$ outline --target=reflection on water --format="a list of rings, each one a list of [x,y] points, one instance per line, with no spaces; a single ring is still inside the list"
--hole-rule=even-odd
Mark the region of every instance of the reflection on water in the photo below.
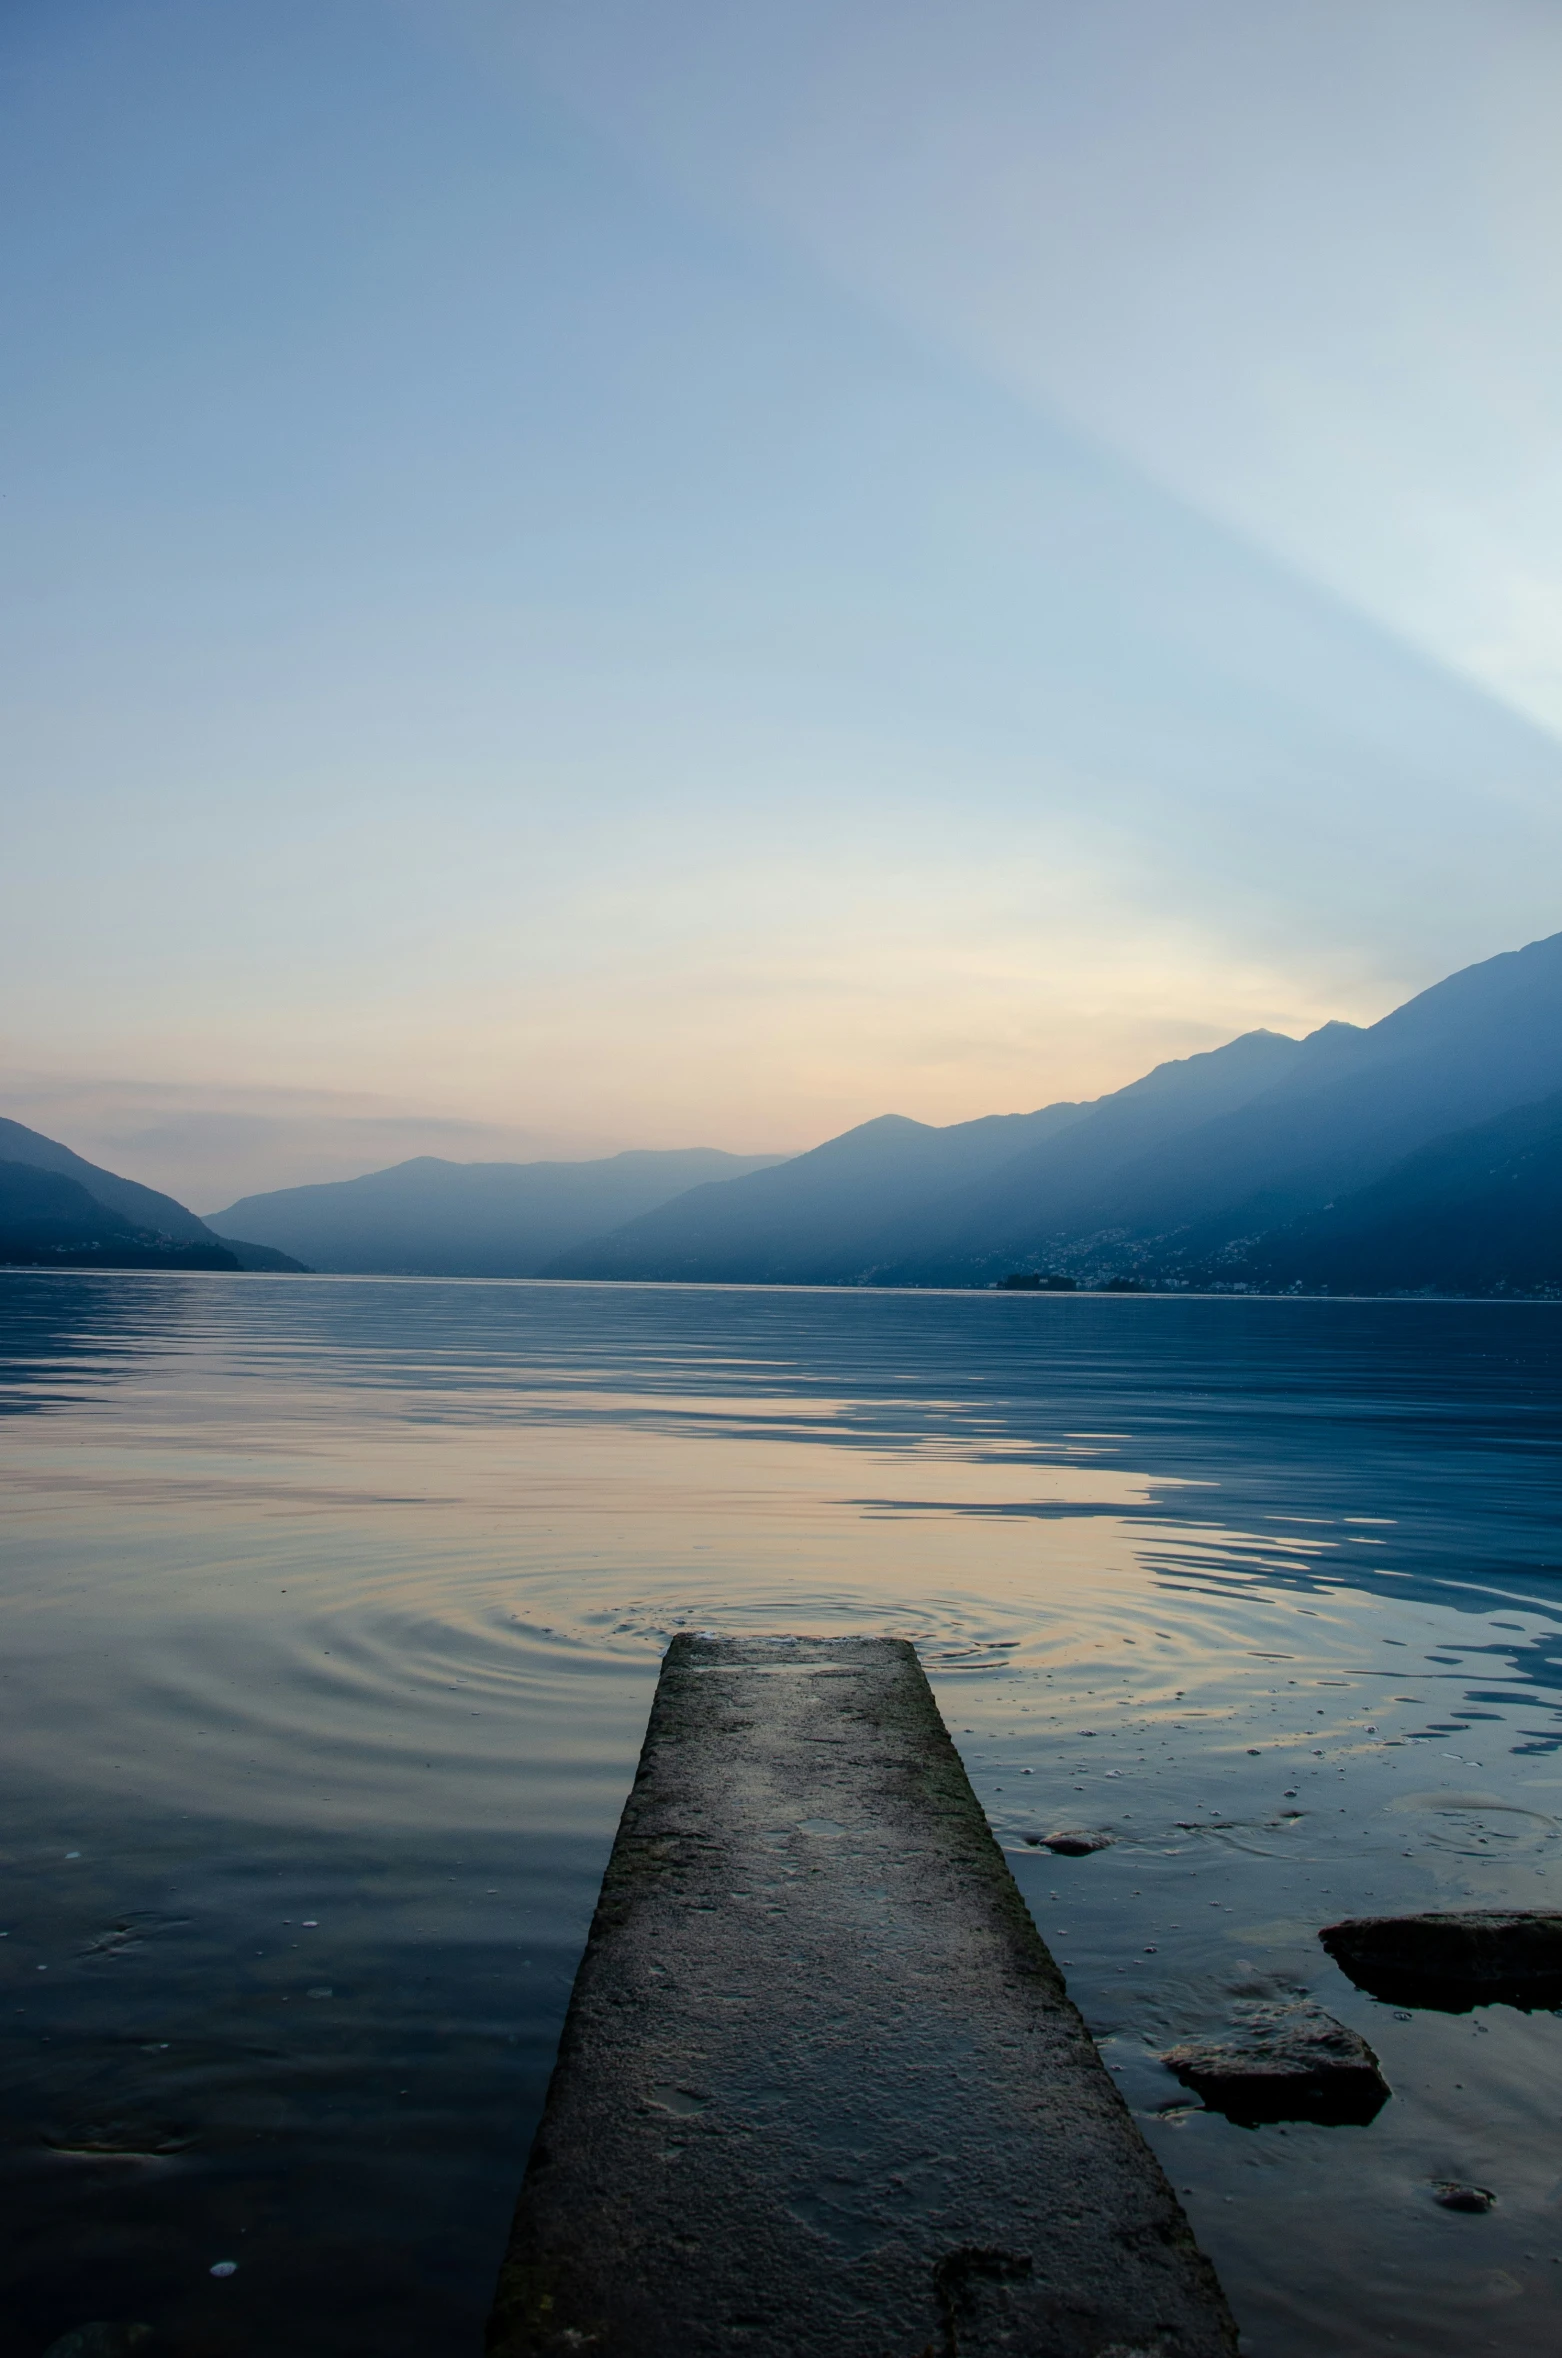
[[[914,1636],[1029,1902],[1220,2268],[1258,2358],[1384,2351],[1548,2350],[1562,2248],[1562,2021],[1489,2007],[1459,2019],[1377,2006],[1317,1948],[1318,1925],[1369,1907],[1562,1902],[1559,1312],[1544,1305],[1358,1304],[160,1276],[0,1276],[0,1466],[8,1493],[0,1646],[10,1779],[0,1946],[8,2217],[20,2227],[2,2296],[24,2358],[87,2317],[147,2318],[166,2352],[441,2358],[471,2351],[663,1643],[677,1626],[889,1630]],[[1372,2039],[1396,2093],[1370,2128],[1240,2128],[1199,2110],[1154,2058],[1171,2040],[1219,2027],[1235,1998],[1305,1988]],[[1027,1840],[1065,1825],[1111,1831],[1111,1848],[1063,1859]],[[1449,2213],[1429,2191],[1451,2177],[1497,2190],[1490,2215]]]

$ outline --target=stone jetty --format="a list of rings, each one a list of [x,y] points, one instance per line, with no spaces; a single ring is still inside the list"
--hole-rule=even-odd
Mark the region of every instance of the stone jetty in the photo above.
[[[894,1639],[677,1637],[670,1648],[573,1997],[489,2324],[489,2358],[999,2358],[1234,2358],[1237,2333],[1209,2263],[1072,2005],[982,1814],[911,1644]]]

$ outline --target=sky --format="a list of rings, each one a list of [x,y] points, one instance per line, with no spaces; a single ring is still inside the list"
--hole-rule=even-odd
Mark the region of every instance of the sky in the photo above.
[[[939,1123],[1095,1094],[1245,1029],[1371,1019],[1447,972],[1562,925],[1562,14],[1540,0],[1023,0],[661,0],[13,0],[0,17],[0,527],[6,811],[0,878],[0,1109],[206,1210],[261,1187],[346,1175],[418,1153],[524,1157],[673,1144],[791,1151],[889,1109]]]

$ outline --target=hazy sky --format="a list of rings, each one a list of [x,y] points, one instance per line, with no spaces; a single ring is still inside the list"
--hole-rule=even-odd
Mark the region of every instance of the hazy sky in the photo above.
[[[787,1149],[889,1108],[943,1121],[1096,1092],[1248,1026],[1371,1017],[1447,970],[1562,926],[1562,23],[1555,0],[942,0],[93,0],[13,0],[0,17],[7,813],[0,876],[0,1108],[198,1203],[398,1158],[697,1143]]]

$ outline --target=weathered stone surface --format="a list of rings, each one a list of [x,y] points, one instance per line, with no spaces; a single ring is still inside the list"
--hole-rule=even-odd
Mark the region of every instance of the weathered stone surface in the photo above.
[[[1106,1832],[1081,1829],[1064,1829],[1045,1836],[1025,1838],[1034,1846],[1044,1846],[1057,1855],[1076,1857],[1090,1855],[1111,1846],[1115,1838]]]
[[[1349,1919],[1326,1927],[1318,1935],[1324,1947],[1358,1986],[1387,2003],[1465,2012],[1477,2004],[1504,2002],[1526,2010],[1562,2007],[1562,1914],[1527,1911],[1469,1911]]]
[[[1245,2005],[1227,2037],[1186,2042],[1168,2051],[1161,2060],[1210,2107],[1245,2125],[1282,2120],[1309,2120],[1328,2124],[1365,2123],[1373,2118],[1391,2093],[1376,2056],[1365,2039],[1315,2005],[1305,2003]]]
[[[1107,2358],[1232,2358],[1236,2332],[1209,2265],[1091,2043],[995,1845],[910,1645],[894,1640],[681,1639],[671,1645],[573,1999],[489,2328],[491,2358],[587,2352],[600,2358]]]

